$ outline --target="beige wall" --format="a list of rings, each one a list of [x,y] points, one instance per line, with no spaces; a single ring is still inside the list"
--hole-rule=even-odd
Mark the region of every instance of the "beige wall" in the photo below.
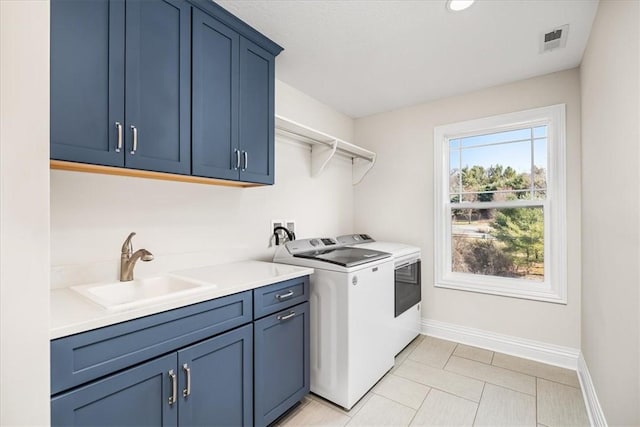
[[[0,1],[0,272],[0,425],[47,425],[49,421],[49,345],[48,341],[49,303],[49,178],[48,167],[49,145],[49,1],[8,1]]]
[[[580,91],[578,69],[548,75],[356,120],[356,143],[378,152],[378,162],[361,184],[355,188],[355,231],[370,233],[377,239],[411,243],[421,247],[423,256],[423,318],[574,348],[580,347]],[[563,305],[438,288],[433,287],[434,222],[433,132],[435,126],[565,102],[567,115],[568,273],[568,305]]]
[[[582,208],[583,256],[582,333],[582,350],[600,402],[609,425],[640,425],[640,273],[640,234],[639,175],[640,145],[640,3],[636,1],[617,1],[603,0],[599,6],[581,68],[583,155],[582,167],[583,193]]]
[[[172,270],[249,259],[272,260],[274,248],[268,248],[271,219],[296,220],[297,236],[302,237],[324,235],[333,236],[353,231],[353,193],[350,158],[336,157],[321,176],[311,178],[310,173],[310,149],[308,145],[285,141],[276,137],[276,185],[245,189],[58,171],[51,171],[51,218],[52,286],[57,287],[100,280],[117,280],[121,243],[130,231],[138,232],[134,242],[135,247],[145,247],[156,256],[153,262],[137,264],[136,273],[140,277]],[[354,121],[283,83],[276,82],[276,112],[331,134],[352,139]]]

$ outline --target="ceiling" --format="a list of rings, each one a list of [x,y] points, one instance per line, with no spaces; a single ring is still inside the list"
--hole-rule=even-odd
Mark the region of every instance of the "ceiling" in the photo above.
[[[219,4],[285,48],[277,59],[276,72],[277,78],[347,115],[356,118],[579,66],[597,8],[597,0],[478,0],[471,8],[457,13],[449,12],[445,6],[446,0],[399,1],[345,0],[220,0]],[[566,48],[540,54],[541,39],[544,33],[565,24],[570,24]]]

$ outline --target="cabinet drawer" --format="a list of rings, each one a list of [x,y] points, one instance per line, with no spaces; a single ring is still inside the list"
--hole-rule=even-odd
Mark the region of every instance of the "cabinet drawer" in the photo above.
[[[188,345],[252,321],[252,295],[250,290],[242,293],[231,295],[114,325],[51,341],[51,394],[56,393]]]
[[[256,289],[254,289],[254,320],[309,300],[309,280],[308,276],[304,276]]]

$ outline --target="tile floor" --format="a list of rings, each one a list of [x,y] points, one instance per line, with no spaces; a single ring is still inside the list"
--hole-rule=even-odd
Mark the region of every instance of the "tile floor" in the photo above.
[[[280,427],[312,425],[319,426],[529,426],[537,427],[574,426],[588,426],[589,422],[576,373],[572,371],[499,353],[425,336],[420,336],[396,357],[394,368],[348,412],[313,394],[308,395],[301,404],[275,423]]]

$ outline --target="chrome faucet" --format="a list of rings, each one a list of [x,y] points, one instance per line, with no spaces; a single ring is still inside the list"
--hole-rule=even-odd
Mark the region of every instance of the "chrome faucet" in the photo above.
[[[134,254],[131,240],[137,233],[131,232],[122,245],[121,255],[120,276],[120,281],[124,282],[133,280],[133,272],[136,262],[140,259],[145,262],[150,261],[154,259],[153,255],[145,249],[139,249]]]

